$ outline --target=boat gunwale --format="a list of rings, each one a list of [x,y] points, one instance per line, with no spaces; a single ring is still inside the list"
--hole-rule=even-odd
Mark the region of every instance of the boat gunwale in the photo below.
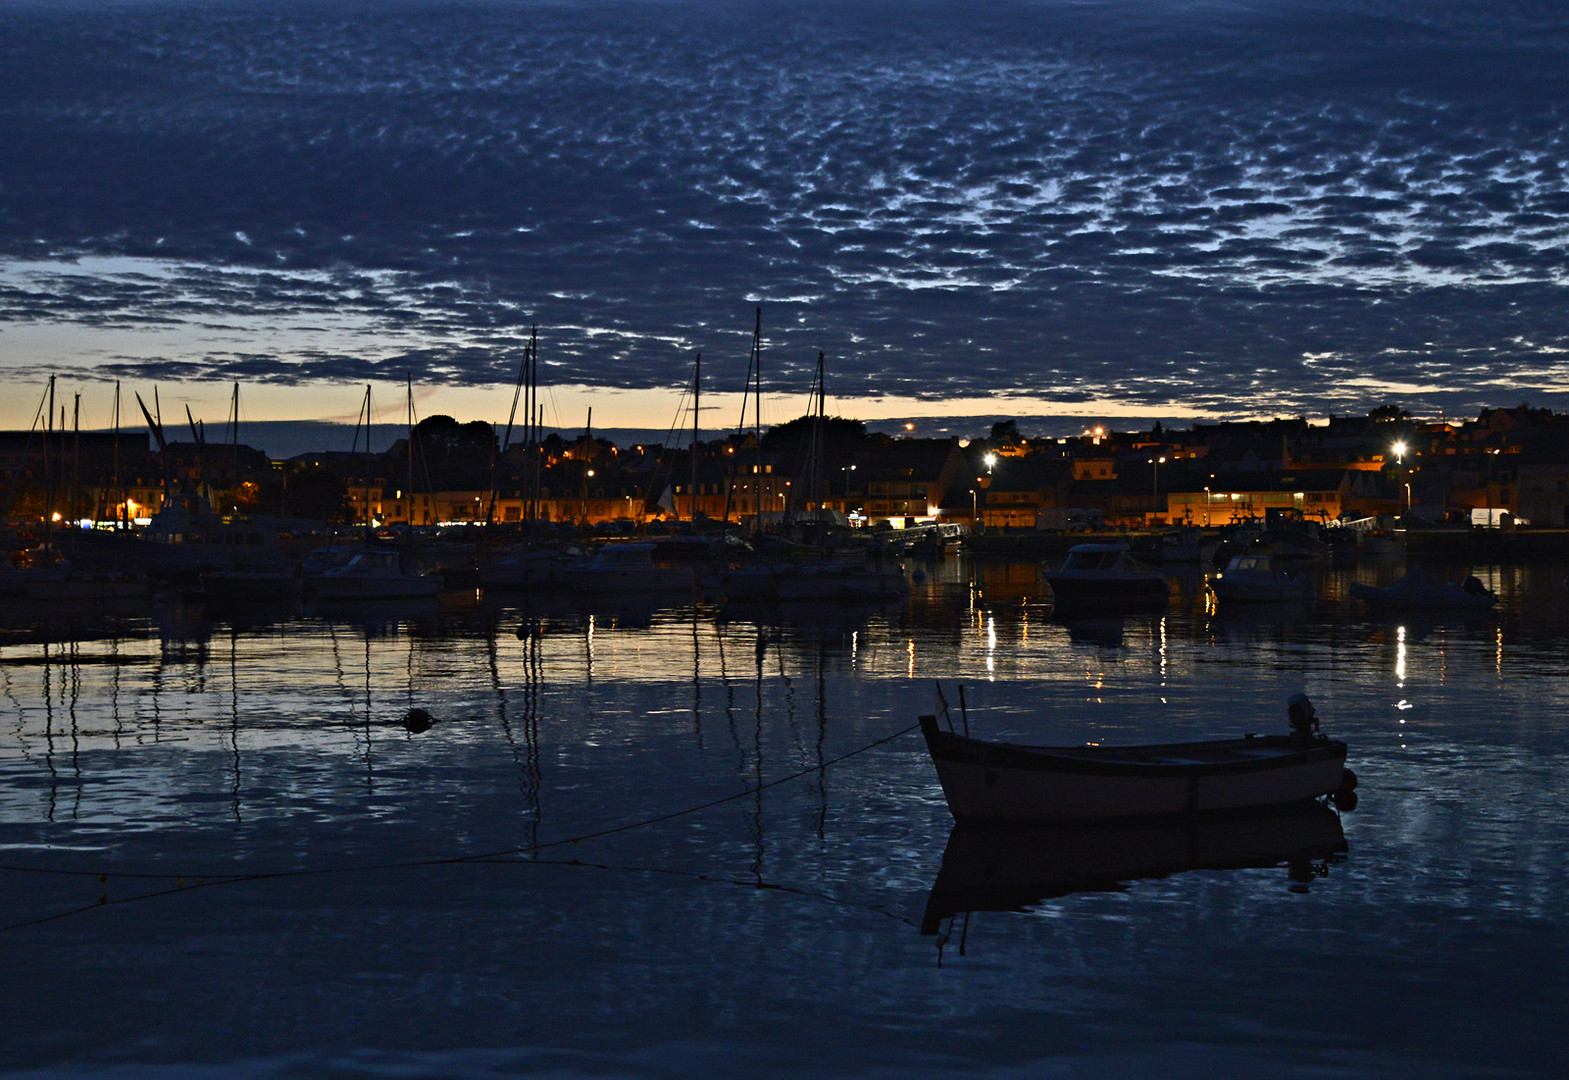
[[[1039,772],[1118,776],[1183,777],[1266,772],[1334,759],[1344,761],[1348,748],[1343,741],[1322,737],[1306,747],[1291,746],[1290,736],[1268,735],[1230,739],[1104,747],[1033,746],[1013,743],[984,741],[940,729],[934,716],[924,715],[919,718],[932,758],[948,762]],[[1265,753],[1242,757],[1181,760],[1178,752],[1231,753],[1244,748],[1259,749]],[[1135,754],[1152,760],[1134,760]]]

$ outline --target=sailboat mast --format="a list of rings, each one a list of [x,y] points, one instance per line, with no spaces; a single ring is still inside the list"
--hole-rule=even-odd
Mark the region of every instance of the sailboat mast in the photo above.
[[[587,411],[583,451],[584,456],[582,464],[582,528],[586,532],[588,528],[588,516],[587,504],[588,500],[591,453],[590,447],[592,439],[591,433],[592,423],[592,406]]]
[[[45,486],[45,501],[44,514],[46,539],[52,537],[54,487],[50,456],[50,437],[53,433],[55,392],[56,377],[51,374],[48,386],[48,405],[46,413],[44,436],[44,453],[43,457]]]
[[[756,444],[756,458],[754,484],[755,509],[754,516],[754,532],[761,530],[763,505],[762,488],[763,464],[763,453],[761,441],[761,347],[760,306],[756,306],[755,313],[752,366],[754,373],[754,436]]]
[[[528,440],[529,462],[529,503],[528,514],[531,535],[534,527],[532,523],[538,520],[540,511],[539,503],[543,464],[540,459],[540,451],[542,440],[542,408],[539,403],[538,378],[537,324],[531,326],[531,336],[528,352],[527,403],[529,407],[530,429]]]
[[[366,442],[366,476],[364,482],[367,526],[370,519],[370,497],[371,449],[373,412],[372,403],[372,385],[367,383],[364,407]]]
[[[690,519],[695,529],[697,519],[698,465],[701,377],[701,354],[699,350],[695,355],[694,372],[693,405],[693,432],[690,468],[691,475],[690,488]]]
[[[80,519],[78,500],[80,489],[80,393],[76,392],[73,397],[73,465],[68,506],[68,514],[70,521],[74,523]]]
[[[237,381],[233,388],[231,414],[231,428],[230,432],[231,448],[231,483],[236,493],[236,500],[239,487],[238,464],[238,431],[239,409],[239,385]]]
[[[409,491],[409,524],[412,538],[414,490],[414,459],[412,389],[412,380],[411,373],[406,372],[407,450],[408,485]]]
[[[820,526],[826,459],[825,414],[825,354],[820,348],[817,369],[816,384],[817,394],[815,426],[813,434],[813,447],[812,468],[809,475],[807,496],[809,508],[813,508]]]
[[[128,526],[127,518],[129,509],[121,481],[119,448],[120,436],[121,398],[121,385],[119,380],[116,380],[113,404],[113,478],[114,490],[119,501],[119,508],[116,513],[116,530]]]

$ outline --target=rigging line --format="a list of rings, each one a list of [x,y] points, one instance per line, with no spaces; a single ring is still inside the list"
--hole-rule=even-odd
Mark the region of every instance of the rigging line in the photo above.
[[[322,867],[280,871],[193,873],[146,873],[45,868],[0,864],[0,872],[30,873],[66,877],[113,877],[155,880],[198,881],[209,885],[248,881],[402,869],[466,863],[518,856],[616,835],[683,817],[745,798],[815,773],[896,740],[919,729],[918,722],[821,763],[704,803],[633,822],[561,839],[481,853],[396,861],[358,866]],[[13,928],[0,925],[0,932]]]
[[[643,494],[645,505],[653,499],[655,487],[663,470],[666,454],[673,454],[675,450],[675,433],[684,429],[683,419],[689,390],[684,388],[679,396],[676,409],[670,425],[661,441],[655,468],[650,471],[648,480],[644,487]],[[674,463],[672,459],[671,466],[671,477],[668,483],[673,489],[674,483]]]
[[[440,863],[409,865],[526,866],[591,869],[613,872],[659,875],[762,891],[775,892],[827,903],[845,910],[877,914],[909,926],[917,923],[882,904],[852,901],[829,893],[757,879],[747,879],[665,867],[592,862],[579,859],[476,858]],[[103,895],[93,902],[33,919],[0,926],[0,933],[40,926],[101,908],[148,901],[208,888],[247,883],[258,883],[268,879],[328,872],[326,871],[257,875],[231,875],[212,878],[178,878],[175,887],[111,899]],[[99,875],[106,888],[108,875]]]

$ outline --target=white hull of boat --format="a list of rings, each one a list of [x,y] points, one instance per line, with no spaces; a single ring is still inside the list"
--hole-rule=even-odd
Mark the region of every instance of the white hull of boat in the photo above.
[[[1343,779],[1346,748],[1343,742],[1322,739],[1296,749],[1286,737],[1269,736],[1216,742],[1117,748],[1045,748],[983,742],[940,730],[934,717],[922,716],[920,721],[950,810],[959,821],[1026,821],[1075,820],[1218,812],[1307,801],[1337,792]]]

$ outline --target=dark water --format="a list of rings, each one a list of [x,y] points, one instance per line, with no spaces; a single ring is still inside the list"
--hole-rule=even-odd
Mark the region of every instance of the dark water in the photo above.
[[[1311,605],[1211,614],[1191,579],[1165,615],[1066,625],[1051,618],[1033,566],[948,562],[903,606],[870,612],[720,613],[710,608],[537,609],[452,594],[427,608],[334,611],[236,622],[191,608],[75,625],[70,640],[29,640],[16,628],[0,647],[0,1016],[0,1060],[7,1075],[215,1076],[1563,1076],[1566,987],[1566,595],[1563,566],[1477,568],[1504,598],[1496,617],[1470,624],[1369,623],[1349,608],[1345,587],[1395,570],[1326,571]],[[951,821],[912,723],[936,680],[965,690],[972,726],[991,734],[1070,743],[1281,730],[1286,695],[1305,687],[1361,778],[1361,806],[1327,825],[1337,845],[1288,867],[1267,841],[1231,851],[1217,833],[1178,837],[1207,867],[1183,871],[1162,837],[1061,836],[1098,888],[1086,892],[1036,847],[993,858],[994,872],[1034,877],[1040,899],[1024,911],[977,910],[921,925],[950,840]],[[959,877],[948,896],[984,909],[998,882]],[[428,709],[436,725],[416,735],[401,724],[409,707]],[[1161,849],[1152,878],[1139,875],[1140,845]]]

